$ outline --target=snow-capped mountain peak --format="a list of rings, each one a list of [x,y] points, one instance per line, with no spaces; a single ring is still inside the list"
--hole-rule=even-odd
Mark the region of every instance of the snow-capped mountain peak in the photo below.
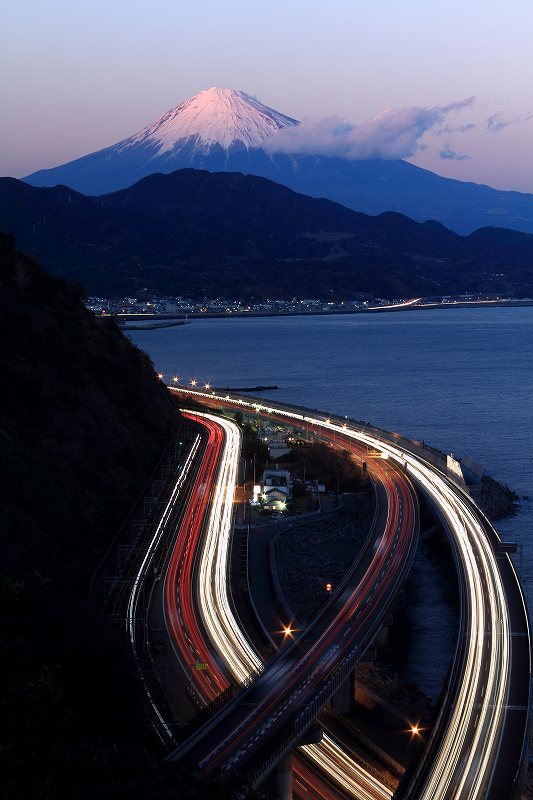
[[[157,147],[157,157],[182,145],[187,140],[195,139],[195,149],[206,152],[214,145],[219,145],[227,151],[236,142],[242,143],[247,149],[260,147],[275,133],[282,128],[298,124],[297,120],[292,119],[261,103],[256,99],[242,91],[213,87],[199,93],[192,98],[173,108],[149,126],[130,138],[120,143],[119,147],[126,149],[143,143]]]

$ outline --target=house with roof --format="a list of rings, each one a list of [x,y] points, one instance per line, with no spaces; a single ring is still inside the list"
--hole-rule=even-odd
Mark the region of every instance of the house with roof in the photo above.
[[[288,470],[273,467],[265,470],[262,477],[261,494],[261,502],[264,509],[271,511],[283,511],[292,497],[293,488],[292,477]]]

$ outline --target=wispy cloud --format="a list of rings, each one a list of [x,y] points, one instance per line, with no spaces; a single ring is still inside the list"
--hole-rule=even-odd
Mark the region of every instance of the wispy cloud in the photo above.
[[[450,148],[447,143],[439,153],[439,158],[447,160],[454,160],[459,161],[468,160],[472,157],[465,154],[459,153]]]
[[[315,120],[304,120],[297,126],[282,129],[268,141],[268,150],[275,152],[336,156],[352,160],[361,160],[375,158],[394,159],[410,157],[421,149],[420,140],[429,130],[442,123],[450,113],[472,106],[473,96],[459,101],[455,101],[444,106],[424,107],[409,107],[398,109],[386,109],[372,119],[358,126],[336,117],[332,117]]]
[[[455,133],[464,133],[474,129],[478,126],[474,123],[467,123],[462,125],[456,126],[445,126],[434,130],[434,135],[447,135]]]
[[[520,123],[526,122],[533,119],[533,112],[523,117],[511,117],[505,118],[502,112],[498,112],[490,116],[483,122],[487,130],[492,133],[497,133],[510,126]]]

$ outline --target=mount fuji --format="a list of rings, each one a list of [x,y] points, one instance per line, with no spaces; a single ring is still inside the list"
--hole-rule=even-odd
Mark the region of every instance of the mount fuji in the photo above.
[[[22,179],[33,186],[48,187],[62,184],[85,194],[99,195],[125,188],[153,173],[169,173],[182,168],[204,169],[213,172],[240,172],[264,177],[307,195],[327,198],[355,210],[373,214],[394,210],[420,221],[437,220],[458,233],[467,234],[480,227],[497,226],[533,233],[533,195],[493,189],[487,186],[448,179],[404,161],[380,159],[354,160],[320,155],[275,153],[270,146],[278,131],[300,124],[297,120],[268,107],[243,91],[213,87],[180,104],[134,135],[111,146],[57,167],[36,172]]]

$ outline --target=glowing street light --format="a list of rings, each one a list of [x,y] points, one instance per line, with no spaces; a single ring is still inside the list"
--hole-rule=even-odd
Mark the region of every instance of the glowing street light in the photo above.
[[[190,384],[193,388],[194,387],[198,384],[197,383],[196,379],[192,379],[190,382]]]
[[[158,373],[158,378],[161,380],[163,380],[164,376],[164,374],[162,373]]]
[[[175,383],[179,383],[179,378],[178,376],[174,376],[172,379],[172,382]]]
[[[294,632],[290,625],[285,627],[284,627],[283,631],[284,637],[292,637],[293,632]]]
[[[325,586],[326,591],[329,593],[333,592],[332,591],[332,584],[331,582],[327,582]]]
[[[204,389],[206,390],[209,390],[211,388],[209,383],[207,383],[204,385]]]

